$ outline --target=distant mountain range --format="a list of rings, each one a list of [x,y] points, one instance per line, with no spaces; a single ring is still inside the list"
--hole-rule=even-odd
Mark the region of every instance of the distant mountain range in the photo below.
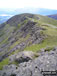
[[[48,15],[48,17],[52,18],[57,20],[57,14],[52,14],[54,15]]]

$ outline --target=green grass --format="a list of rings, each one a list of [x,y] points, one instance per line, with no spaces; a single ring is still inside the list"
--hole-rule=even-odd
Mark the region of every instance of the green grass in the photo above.
[[[0,41],[0,45],[1,45],[7,42],[8,40],[8,38],[7,38],[1,42]]]
[[[4,69],[3,68],[3,66],[7,65],[9,63],[9,59],[8,58],[4,59],[1,63],[0,61],[0,70]]]
[[[57,42],[56,42],[57,40],[56,41],[54,40],[53,42],[52,41],[50,41],[51,39],[48,38],[43,41],[42,43],[39,44],[34,44],[34,45],[28,46],[24,50],[34,51],[34,52],[40,51],[40,49],[45,48],[45,47],[53,47],[57,45]],[[47,40],[49,40],[47,41]],[[54,41],[55,41],[55,42]]]
[[[12,55],[17,54],[20,50],[19,49],[14,51],[9,55]]]
[[[10,64],[13,64],[18,65],[20,63],[16,61],[14,61]]]
[[[43,23],[51,24],[57,26],[57,20],[55,20],[51,18],[44,16],[38,15],[36,15],[40,18],[38,22],[42,24]]]

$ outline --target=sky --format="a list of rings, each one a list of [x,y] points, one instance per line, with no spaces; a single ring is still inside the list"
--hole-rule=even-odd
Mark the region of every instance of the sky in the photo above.
[[[17,8],[44,8],[57,10],[57,0],[0,0],[0,8],[12,8],[16,9]]]
[[[35,14],[46,15],[57,14],[57,0],[0,0],[0,16],[12,16],[17,14],[26,13],[31,13]]]

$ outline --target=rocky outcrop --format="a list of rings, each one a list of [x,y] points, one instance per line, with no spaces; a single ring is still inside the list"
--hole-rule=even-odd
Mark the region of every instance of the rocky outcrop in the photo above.
[[[0,76],[43,76],[42,71],[56,71],[57,69],[57,48],[55,48],[49,52],[45,51],[47,52],[42,52],[39,57],[35,58],[34,60],[30,60],[27,62],[20,63],[18,66],[11,64],[13,65],[10,65],[4,66],[3,70],[0,70]],[[42,55],[42,53],[43,53],[43,54]]]
[[[41,27],[40,26],[37,26],[37,22],[29,20],[28,18],[27,22],[24,22],[24,24],[21,24],[20,28],[19,28],[16,26],[15,30],[13,30],[14,32],[11,32],[11,34],[9,35],[9,38],[7,39],[7,41],[6,41],[6,45],[3,44],[2,45],[4,45],[3,47],[0,47],[1,50],[0,50],[2,54],[0,56],[1,59],[0,59],[1,62],[4,58],[8,57],[13,52],[17,50],[23,51],[25,47],[26,48],[28,46],[32,45],[32,44],[38,44],[41,43],[46,38],[45,35],[41,31],[43,31],[44,29]],[[13,23],[12,21],[10,21],[11,19],[8,22],[12,22]],[[14,47],[11,47],[11,46],[14,46]],[[15,30],[17,30],[15,31]],[[17,43],[15,44],[15,43]],[[5,48],[5,47],[7,47]],[[25,16],[24,16],[25,17]],[[18,19],[19,19],[19,18]],[[25,21],[25,20],[24,20]],[[15,22],[14,22],[15,23]],[[6,25],[5,25],[6,26]],[[10,26],[10,25],[9,25]],[[9,51],[8,51],[9,50]]]
[[[20,53],[16,54],[9,56],[9,61],[10,63],[14,61],[18,62],[19,63],[28,62],[29,60],[33,60],[37,55],[38,57],[38,54],[31,51],[21,51],[23,52],[18,52]]]

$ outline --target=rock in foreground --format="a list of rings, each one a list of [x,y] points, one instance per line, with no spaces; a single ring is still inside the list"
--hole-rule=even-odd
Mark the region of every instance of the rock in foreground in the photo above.
[[[3,70],[1,71],[0,72],[0,76],[43,76],[41,72],[42,70],[45,71],[56,71],[57,69],[57,48],[54,49],[49,52],[44,52],[44,54],[42,54],[38,57],[33,60],[30,60],[27,62],[20,63],[18,66],[12,64],[10,65],[4,66]]]

